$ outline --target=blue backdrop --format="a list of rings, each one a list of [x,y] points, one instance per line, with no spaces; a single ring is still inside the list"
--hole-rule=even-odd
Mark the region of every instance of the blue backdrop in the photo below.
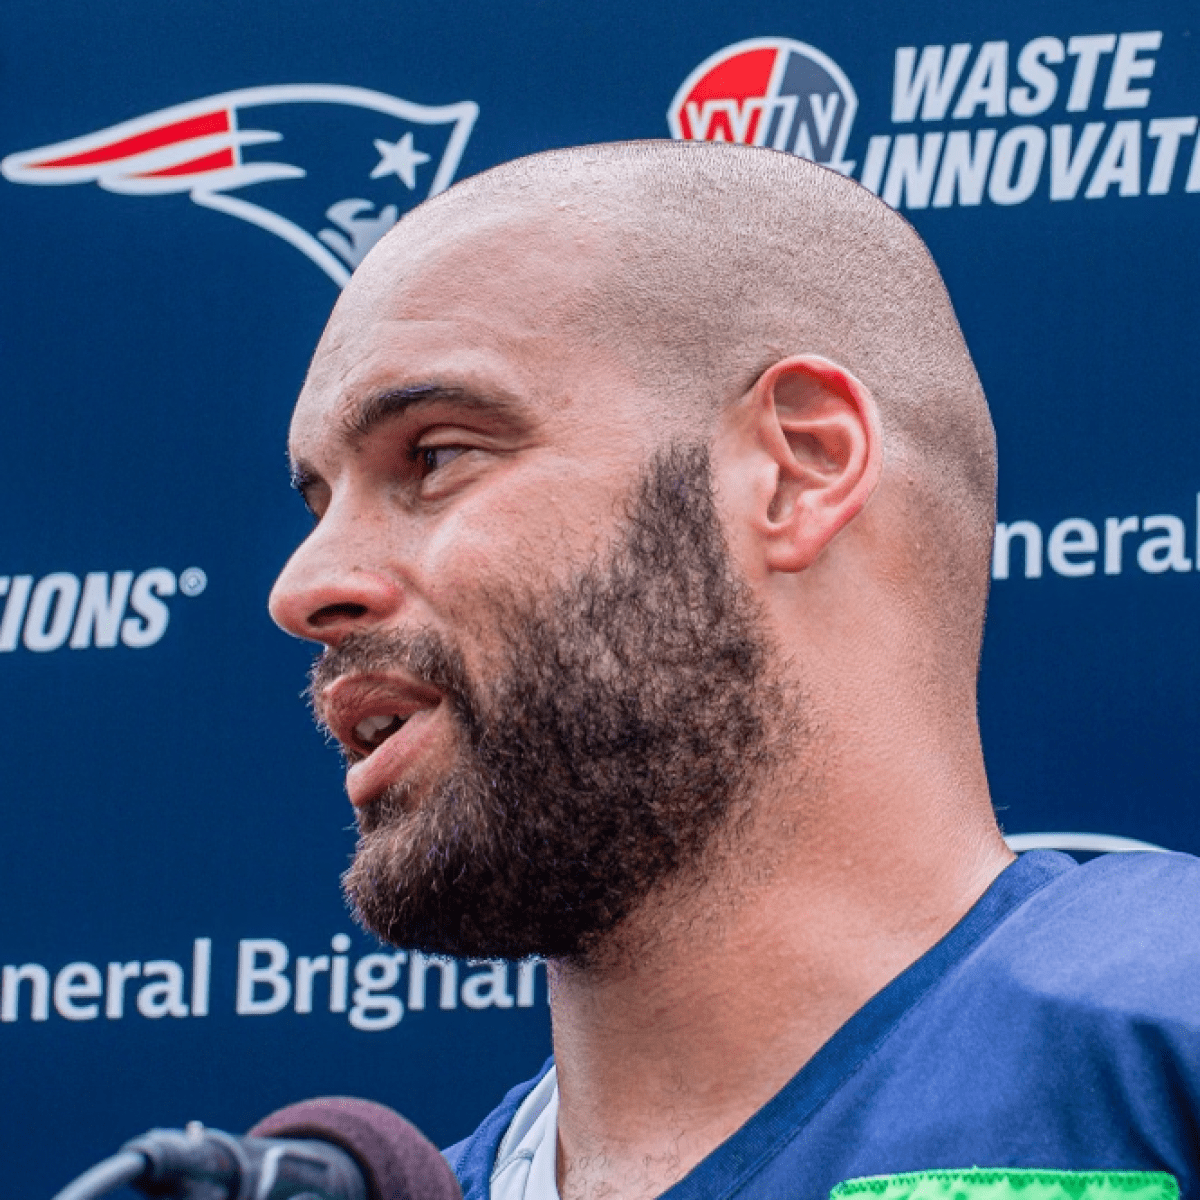
[[[1200,851],[1195,805],[1200,528],[1195,346],[1200,188],[1200,34],[1194,6],[1181,0],[935,5],[776,2],[571,5],[299,0],[284,4],[9,1],[0,9],[0,334],[4,437],[0,441],[0,717],[5,830],[0,849],[0,1130],[7,1195],[47,1195],[142,1128],[197,1118],[236,1131],[283,1102],[337,1091],[398,1106],[442,1144],[458,1138],[549,1050],[544,969],[399,960],[354,929],[336,883],[354,842],[336,756],[313,731],[299,694],[309,653],[271,627],[264,605],[274,575],[308,525],[285,480],[284,439],[291,406],[341,281],[395,216],[451,181],[523,153],[579,142],[674,135],[755,140],[837,165],[880,193],[916,223],[942,266],[994,409],[1001,451],[1000,520],[980,708],[996,802],[1008,833],[1087,832]]]

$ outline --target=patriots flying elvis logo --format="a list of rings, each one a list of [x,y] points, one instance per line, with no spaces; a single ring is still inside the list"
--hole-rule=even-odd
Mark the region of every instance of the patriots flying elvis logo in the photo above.
[[[0,163],[0,172],[11,182],[40,185],[95,183],[107,191],[148,196],[185,193],[197,204],[245,220],[284,239],[304,254],[341,287],[374,244],[394,225],[403,212],[450,185],[480,109],[471,101],[429,107],[368,89],[342,85],[296,84],[241,89],[180,104],[73,139],[6,156]]]

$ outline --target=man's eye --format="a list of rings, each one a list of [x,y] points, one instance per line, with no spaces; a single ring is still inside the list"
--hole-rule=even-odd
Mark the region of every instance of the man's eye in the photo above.
[[[464,452],[461,447],[420,447],[418,451],[419,462],[425,474],[430,474],[447,465]]]

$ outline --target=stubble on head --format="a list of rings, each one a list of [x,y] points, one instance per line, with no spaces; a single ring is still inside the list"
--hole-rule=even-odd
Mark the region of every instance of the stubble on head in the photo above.
[[[517,959],[535,954],[584,967],[611,965],[638,952],[629,937],[630,916],[667,887],[682,894],[710,886],[720,860],[729,856],[751,814],[752,798],[795,737],[795,711],[781,728],[780,714],[789,711],[758,606],[730,562],[714,501],[706,447],[676,445],[656,455],[632,491],[612,550],[548,591],[490,598],[480,609],[502,642],[501,669],[488,681],[470,679],[458,648],[427,630],[406,637],[370,632],[357,633],[318,659],[311,678],[314,693],[345,672],[400,668],[438,687],[449,707],[458,736],[456,759],[446,775],[419,795],[404,781],[394,785],[359,813],[360,842],[343,882],[347,900],[364,926],[392,944],[444,955]]]

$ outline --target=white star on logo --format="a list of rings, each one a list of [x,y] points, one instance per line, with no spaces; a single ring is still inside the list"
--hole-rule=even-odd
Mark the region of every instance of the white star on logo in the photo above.
[[[371,173],[370,178],[375,179],[392,173],[400,178],[410,190],[416,188],[416,167],[431,160],[430,156],[414,148],[412,132],[408,132],[395,145],[382,139],[374,139],[374,145],[380,156],[380,160]]]

